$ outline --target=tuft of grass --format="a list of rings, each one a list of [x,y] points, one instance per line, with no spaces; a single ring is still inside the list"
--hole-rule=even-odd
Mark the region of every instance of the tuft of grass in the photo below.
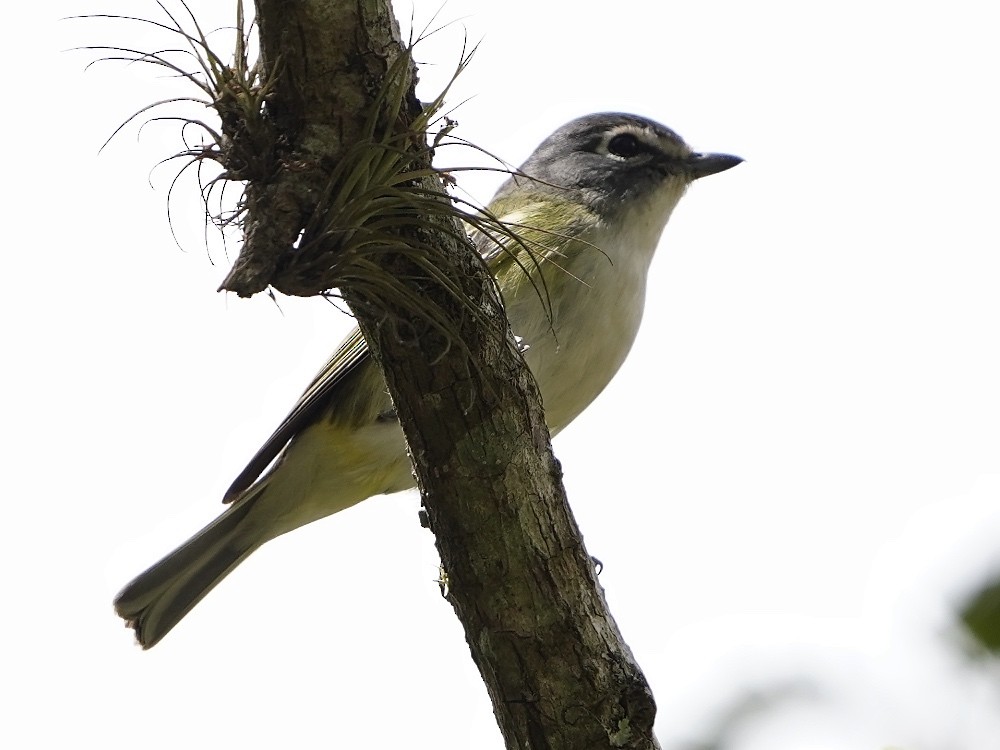
[[[456,241],[468,242],[467,229],[486,238],[490,257],[505,252],[528,278],[548,311],[552,308],[540,265],[545,262],[559,266],[558,246],[570,237],[505,222],[500,217],[444,190],[464,168],[437,169],[430,162],[436,148],[459,144],[496,156],[453,135],[455,123],[444,110],[446,96],[455,80],[467,68],[476,50],[464,47],[455,72],[443,91],[400,128],[414,83],[413,47],[435,31],[424,30],[391,64],[367,112],[361,136],[338,155],[305,218],[297,242],[283,251],[270,282],[273,290],[336,297],[336,288],[349,285],[364,299],[383,302],[435,328],[448,343],[462,340],[453,316],[420,291],[424,283],[445,288],[463,311],[496,332],[506,332],[505,320],[485,320],[481,307],[463,293],[459,283],[437,265],[440,252],[435,240],[443,234]],[[297,161],[295,149],[268,114],[269,99],[282,72],[281,58],[265,67],[255,53],[255,23],[247,18],[242,0],[237,0],[231,55],[214,50],[207,34],[185,0],[176,0],[183,12],[174,13],[164,0],[154,0],[164,18],[103,14],[76,17],[120,20],[146,25],[178,39],[178,46],[150,51],[118,46],[91,46],[80,48],[105,53],[95,62],[116,61],[154,66],[195,86],[195,94],[156,101],[137,110],[114,130],[105,146],[131,124],[146,115],[139,129],[156,122],[178,122],[185,147],[157,164],[181,162],[168,190],[167,215],[173,232],[170,202],[182,176],[192,169],[196,171],[207,227],[245,229],[248,216],[248,185],[259,195],[286,170],[306,169],[307,163]],[[413,275],[406,279],[385,270],[386,253],[403,254],[412,263]],[[204,107],[210,117],[188,117],[162,109],[191,103]],[[242,187],[239,196],[228,210],[222,209],[226,187],[234,182]],[[497,158],[499,172],[515,174],[510,165]]]
[[[267,102],[280,72],[280,60],[266,70],[252,52],[254,23],[247,20],[242,0],[237,0],[235,24],[231,29],[235,39],[232,57],[228,63],[213,49],[208,36],[185,0],[176,0],[184,13],[175,13],[161,0],[154,0],[165,20],[113,14],[94,14],[72,17],[79,19],[105,19],[135,23],[168,33],[179,41],[180,45],[151,51],[119,46],[95,45],[76,48],[105,53],[86,67],[102,62],[122,62],[149,65],[190,83],[197,90],[196,94],[159,100],[140,108],[121,123],[101,146],[102,150],[131,124],[148,114],[138,131],[153,123],[178,122],[184,149],[159,161],[153,168],[178,161],[182,163],[171,180],[167,195],[167,214],[172,233],[171,199],[183,175],[192,169],[196,170],[207,228],[213,224],[221,230],[241,224],[246,210],[245,202],[240,197],[232,209],[223,210],[225,189],[230,182],[264,181],[272,177],[278,166],[277,144],[280,139],[266,113]],[[170,109],[182,104],[193,104],[203,106],[212,116],[204,118],[186,117],[175,113],[155,114],[164,108]],[[207,174],[207,164],[215,164],[218,168]],[[219,193],[213,203],[212,196],[217,189]]]

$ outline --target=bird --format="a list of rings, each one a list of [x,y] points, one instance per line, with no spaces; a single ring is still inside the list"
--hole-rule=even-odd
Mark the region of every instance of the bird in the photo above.
[[[692,181],[733,168],[744,160],[731,154],[694,152],[677,133],[647,117],[608,111],[579,117],[552,132],[501,186],[487,207],[488,213],[533,238],[532,258],[525,258],[527,243],[506,242],[498,233],[472,230],[471,238],[496,279],[508,319],[540,391],[547,425],[553,437],[570,423],[605,389],[626,359],[638,331],[643,312],[649,266],[671,214]],[[226,510],[192,537],[128,583],[115,597],[114,607],[144,649],[154,646],[207,594],[253,552],[276,537],[347,508],[373,496],[405,490],[416,486],[405,440],[381,374],[357,328],[338,347],[291,410],[225,493]]]

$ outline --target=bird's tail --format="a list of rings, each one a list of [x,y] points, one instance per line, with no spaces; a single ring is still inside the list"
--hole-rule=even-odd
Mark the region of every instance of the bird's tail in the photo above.
[[[144,649],[152,647],[165,635],[211,590],[263,542],[247,535],[241,525],[257,496],[248,496],[237,501],[208,526],[126,585],[114,599],[115,610],[135,632],[137,640]]]

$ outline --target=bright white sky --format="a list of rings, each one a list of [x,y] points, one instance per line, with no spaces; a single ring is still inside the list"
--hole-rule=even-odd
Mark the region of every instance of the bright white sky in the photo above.
[[[747,725],[737,750],[878,748],[996,750],[998,678],[970,672],[944,646],[949,605],[1000,561],[1000,253],[996,22],[983,2],[739,2],[587,4],[451,1],[440,18],[464,20],[421,46],[426,99],[440,87],[459,57],[463,26],[481,50],[453,91],[461,135],[518,164],[549,131],[580,113],[613,109],[641,113],[677,129],[695,148],[742,154],[746,165],[696,184],[674,214],[653,267],[646,321],[632,356],[612,386],[556,443],[571,501],[591,553],[602,559],[608,600],[658,699],[660,740],[691,739],[747,685],[765,689],[815,675],[824,701],[798,700],[794,713]],[[438,593],[432,536],[418,526],[415,492],[379,499],[274,542],[252,557],[152,652],[141,653],[111,611],[119,586],[215,516],[221,494],[351,325],[347,317],[320,301],[239,299],[214,293],[228,266],[218,245],[209,264],[195,208],[181,197],[174,205],[179,251],[164,217],[170,170],[148,171],[179,145],[173,129],[152,127],[137,144],[134,128],[98,156],[98,146],[136,108],[177,91],[150,68],[107,65],[82,72],[89,54],[61,52],[83,44],[142,44],[149,39],[122,23],[56,21],[78,12],[156,13],[153,3],[24,3],[3,45],[6,245],[4,435],[7,515],[0,568],[7,607],[3,624],[0,745],[11,747],[471,748],[502,749],[488,700],[451,609]],[[462,175],[461,185],[487,201],[500,176]],[[414,7],[418,27],[438,10],[437,0]],[[441,164],[473,163],[474,155],[445,152]],[[214,2],[205,26],[230,22]]]

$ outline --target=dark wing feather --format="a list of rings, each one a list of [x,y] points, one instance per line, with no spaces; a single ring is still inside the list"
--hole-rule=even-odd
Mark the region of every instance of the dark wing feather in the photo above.
[[[266,441],[235,480],[225,494],[223,501],[227,503],[232,502],[246,491],[254,483],[294,436],[316,420],[327,409],[330,394],[347,375],[369,359],[370,353],[360,330],[356,330],[341,344],[302,395],[296,404],[275,431]]]
[[[329,397],[338,384],[347,376],[370,359],[368,347],[359,329],[355,329],[351,335],[342,343],[302,395],[299,400],[275,431],[265,442],[225,493],[223,501],[230,504],[252,486],[293,437],[314,422],[329,406]],[[503,257],[503,250],[489,237],[480,232],[472,232],[472,238],[479,251],[490,266],[494,267]]]

